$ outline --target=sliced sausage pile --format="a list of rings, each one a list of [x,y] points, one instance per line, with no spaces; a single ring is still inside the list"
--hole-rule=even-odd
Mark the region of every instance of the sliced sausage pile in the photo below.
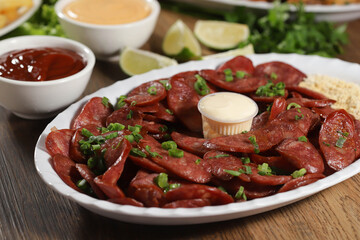
[[[307,76],[297,69],[283,62],[270,62],[254,66],[250,59],[241,56],[234,58],[215,69],[183,72],[166,79],[159,79],[145,83],[135,88],[125,96],[120,96],[113,106],[106,97],[94,97],[85,104],[72,121],[70,129],[58,129],[54,127],[47,137],[46,146],[51,158],[53,168],[65,183],[76,190],[97,198],[120,204],[143,207],[186,208],[226,204],[239,201],[245,201],[291,190],[314,182],[346,167],[360,156],[360,122],[344,110],[335,110],[330,107],[334,101],[325,97],[322,94],[297,86]],[[250,131],[231,136],[224,136],[211,139],[202,138],[202,129],[201,116],[197,109],[197,103],[203,96],[218,91],[232,91],[248,95],[256,101],[261,111],[255,118]]]

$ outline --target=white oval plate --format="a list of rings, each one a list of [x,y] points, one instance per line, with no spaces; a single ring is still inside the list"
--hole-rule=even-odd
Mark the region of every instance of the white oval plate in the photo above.
[[[40,6],[42,2],[42,0],[33,0],[33,4],[32,8],[27,11],[27,12],[17,19],[9,24],[2,28],[0,28],[0,36],[2,36],[13,30],[29,19],[36,11]],[[8,0],[10,1],[12,0]]]
[[[311,4],[305,5],[305,11],[307,12],[314,13],[316,20],[321,21],[344,22],[354,20],[360,18],[360,3],[355,4],[337,5],[329,5]],[[175,1],[186,2],[197,5],[205,7],[209,7],[230,6],[242,6],[254,9],[268,10],[273,8],[273,3],[264,1],[240,0],[172,0]],[[290,5],[290,11],[294,12],[297,11],[295,5]]]
[[[177,73],[190,70],[198,70],[208,68],[216,68],[220,63],[224,62],[230,58],[223,58],[221,59],[211,59],[203,61],[194,61],[179,65],[153,71],[140,75],[135,76],[125,80],[119,81],[112,85],[99,90],[75,103],[62,112],[51,122],[47,126],[40,136],[36,145],[34,157],[37,171],[46,184],[56,191],[86,208],[98,214],[111,218],[127,222],[146,224],[169,225],[191,224],[221,221],[243,217],[271,210],[300,200],[343,181],[351,177],[360,172],[360,161],[358,160],[346,168],[314,183],[288,192],[282,193],[267,197],[239,203],[190,209],[181,208],[177,209],[146,208],[122,205],[111,203],[103,200],[99,200],[78,192],[66,185],[55,172],[50,163],[50,158],[45,146],[45,140],[51,128],[55,126],[59,129],[69,128],[71,120],[75,115],[77,111],[86,101],[95,96],[108,97],[111,102],[115,103],[117,98],[121,95],[127,94],[130,90],[141,83],[171,76]],[[291,64],[307,74],[312,74],[316,73],[329,75],[335,77],[348,81],[360,83],[360,65],[346,62],[336,59],[331,59],[314,56],[305,56],[293,54],[261,54],[247,56],[253,61],[254,65],[270,61],[282,61]]]

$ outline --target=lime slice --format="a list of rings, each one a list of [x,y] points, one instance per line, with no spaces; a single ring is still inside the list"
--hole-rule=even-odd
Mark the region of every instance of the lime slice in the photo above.
[[[198,59],[201,55],[201,48],[199,43],[190,29],[185,25],[183,21],[177,20],[169,29],[166,34],[163,41],[162,48],[163,51],[166,55],[171,56],[179,60],[184,61],[191,59]]]
[[[204,56],[201,58],[205,60],[207,59],[220,58],[220,57],[233,56],[245,55],[254,54],[254,49],[252,44],[248,44],[248,45],[242,48],[239,48],[215,54]]]
[[[148,51],[137,49],[127,47],[122,51],[119,62],[120,66],[124,73],[131,76],[144,73],[154,69],[157,69],[173,65],[177,65],[177,61],[173,59],[154,53]]]
[[[223,50],[235,48],[241,42],[245,40],[249,37],[249,29],[247,25],[243,24],[227,22],[223,21],[205,20],[198,20],[195,24],[194,33],[198,40],[204,45],[210,48],[219,50]]]

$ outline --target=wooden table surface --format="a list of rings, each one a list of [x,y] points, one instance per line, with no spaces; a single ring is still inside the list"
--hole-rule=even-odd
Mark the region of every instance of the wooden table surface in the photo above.
[[[279,209],[249,217],[222,222],[187,226],[153,226],[130,224],[106,218],[93,213],[83,208],[47,187],[37,174],[34,164],[33,154],[37,139],[45,127],[53,119],[35,120],[25,120],[17,117],[5,109],[0,107],[0,234],[0,239],[173,239],[360,239],[360,174],[306,199]],[[90,82],[84,96],[126,77],[120,70],[118,64],[98,61],[96,65]],[[153,35],[144,48],[157,52],[161,52],[161,42],[167,29],[176,19],[181,18],[192,28],[196,19],[189,16],[182,15],[163,10]],[[347,24],[350,42],[345,48],[345,53],[338,58],[352,62],[360,63],[360,19]]]

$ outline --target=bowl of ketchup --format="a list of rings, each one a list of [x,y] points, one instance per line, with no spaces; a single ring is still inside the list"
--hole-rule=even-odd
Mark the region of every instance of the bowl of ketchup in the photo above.
[[[46,36],[25,36],[6,39],[0,42],[0,105],[20,117],[28,119],[39,119],[51,117],[78,99],[84,91],[90,78],[95,62],[95,57],[92,51],[86,46],[78,42],[68,39],[58,37]]]

